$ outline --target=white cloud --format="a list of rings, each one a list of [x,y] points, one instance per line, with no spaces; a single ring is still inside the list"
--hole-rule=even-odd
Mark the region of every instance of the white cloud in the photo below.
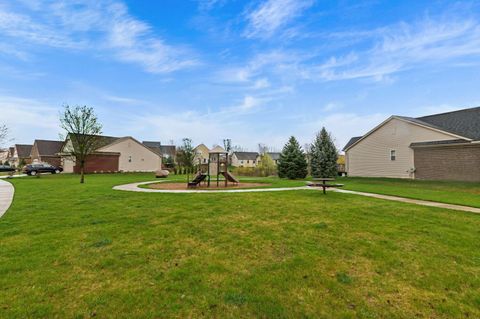
[[[31,136],[37,136],[43,138],[57,138],[60,131],[58,119],[59,109],[52,106],[46,103],[31,99],[8,96],[0,96],[1,122],[9,127],[10,132],[9,137],[11,137],[15,143],[33,143]]]
[[[368,39],[373,35],[380,40],[373,40],[373,46],[364,51],[353,52],[343,56],[331,57],[323,64],[312,69],[318,73],[311,76],[326,80],[344,80],[362,78],[371,78],[375,80],[391,79],[385,76],[416,67],[422,64],[432,64],[454,59],[460,57],[468,57],[480,54],[480,24],[475,20],[470,19],[439,21],[428,19],[416,24],[401,23],[369,33]]]
[[[313,4],[313,0],[266,0],[257,7],[246,12],[247,26],[244,35],[248,38],[266,38],[270,37],[283,27],[287,25],[300,15]]]
[[[26,1],[27,14],[19,14],[9,7],[0,5],[0,36],[8,37],[9,41],[16,41],[17,46],[22,46],[26,43],[41,45],[69,50],[74,49],[89,50],[102,55],[111,55],[115,60],[140,65],[145,71],[153,73],[166,73],[190,67],[199,63],[191,50],[184,46],[168,44],[165,39],[156,35],[149,24],[132,16],[123,2],[111,0],[99,2],[91,0],[79,0],[70,2]]]

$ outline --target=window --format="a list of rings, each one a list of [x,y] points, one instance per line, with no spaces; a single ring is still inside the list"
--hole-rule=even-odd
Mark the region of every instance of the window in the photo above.
[[[129,155],[128,162],[132,162],[132,157],[130,156]]]
[[[390,159],[391,161],[395,161],[396,159],[396,150],[390,150]]]

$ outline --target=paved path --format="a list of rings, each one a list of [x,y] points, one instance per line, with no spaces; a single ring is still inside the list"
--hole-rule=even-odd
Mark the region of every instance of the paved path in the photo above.
[[[166,190],[143,188],[137,186],[163,182],[171,182],[168,180],[164,181],[151,181],[114,186],[113,189],[117,190],[137,192],[156,193],[238,193],[261,192],[283,191],[304,190],[321,190],[321,188],[315,188],[306,186],[298,187],[274,188],[239,189],[223,190]],[[354,191],[339,189],[330,189],[329,191],[363,196],[386,200],[395,201],[432,207],[475,213],[480,213],[480,208],[458,205],[429,201],[406,198],[394,196]]]
[[[259,192],[286,191],[298,190],[313,189],[306,186],[297,187],[275,188],[261,188],[239,189],[232,189],[228,190],[224,189],[216,190],[197,190],[193,189],[189,190],[171,190],[157,189],[141,188],[137,186],[163,182],[172,182],[167,180],[168,181],[154,181],[135,183],[116,186],[113,187],[114,190],[130,191],[137,192],[160,193],[236,193]]]
[[[13,185],[9,183],[2,180],[0,180],[0,218],[4,215],[10,206],[13,200],[14,193],[14,189]]]
[[[385,195],[370,193],[354,191],[339,189],[332,189],[331,191],[339,192],[342,193],[358,195],[387,200],[395,201],[414,204],[433,207],[442,208],[461,211],[476,213],[480,213],[480,208],[458,205],[429,201],[414,199],[400,197],[388,195]]]

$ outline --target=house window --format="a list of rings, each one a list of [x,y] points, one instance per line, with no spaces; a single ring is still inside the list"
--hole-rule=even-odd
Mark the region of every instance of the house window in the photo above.
[[[242,160],[239,162],[242,164],[245,162]]]
[[[129,155],[128,162],[132,162],[132,157],[130,156]]]
[[[396,159],[396,150],[390,150],[390,159],[391,161],[395,161]]]
[[[247,164],[249,164],[249,160],[247,160]]]

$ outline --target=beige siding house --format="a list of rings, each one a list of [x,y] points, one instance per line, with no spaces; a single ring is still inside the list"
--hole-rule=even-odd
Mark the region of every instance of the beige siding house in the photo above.
[[[476,108],[418,118],[413,118],[397,116],[393,116],[388,119],[363,136],[352,138],[344,149],[346,170],[349,176],[407,178],[414,178],[418,175],[425,179],[452,179],[451,169],[449,175],[443,174],[434,174],[426,169],[426,161],[421,161],[422,167],[415,159],[415,154],[419,152],[421,146],[422,158],[425,158],[425,149],[429,148],[429,152],[433,152],[433,148],[446,147],[475,144],[475,137],[480,138],[480,108]],[[471,162],[472,168],[480,164]],[[460,178],[465,174],[455,173]]]
[[[204,164],[208,163],[209,157],[209,153],[210,151],[208,147],[204,144],[199,144],[194,150],[195,154],[194,161],[195,165],[200,164]]]
[[[232,166],[237,167],[256,167],[258,163],[259,155],[257,152],[233,152],[232,156],[231,157],[231,162]]]
[[[161,169],[162,160],[161,155],[153,151],[137,140],[131,137],[124,137],[118,139],[114,142],[98,149],[97,152],[103,152],[120,153],[118,165],[120,171],[127,172],[149,172]]]

